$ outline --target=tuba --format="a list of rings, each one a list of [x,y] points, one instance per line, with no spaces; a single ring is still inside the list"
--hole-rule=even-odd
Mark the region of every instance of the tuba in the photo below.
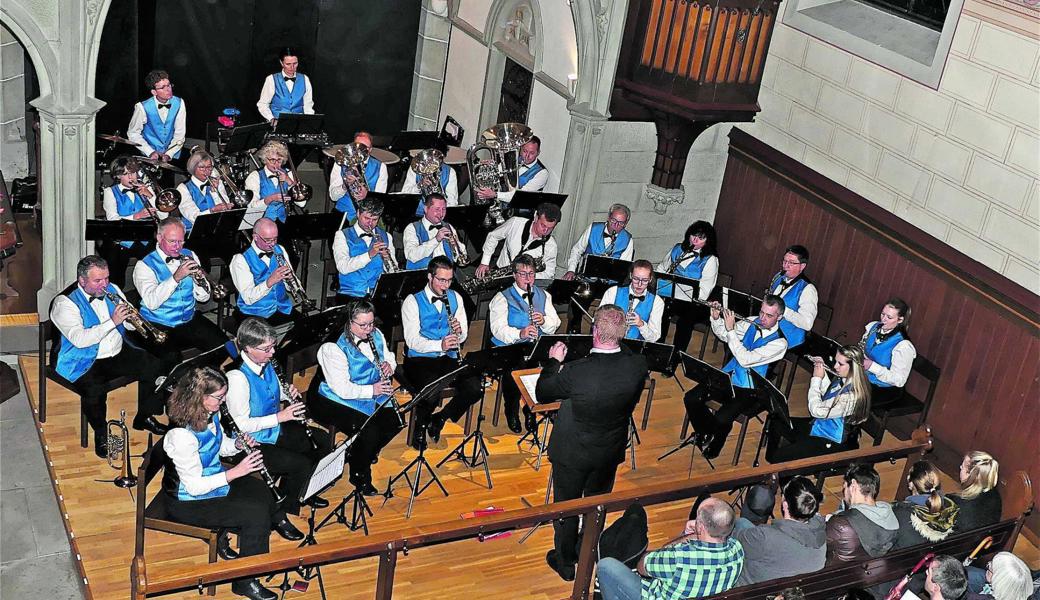
[[[529,127],[520,123],[501,123],[488,128],[481,133],[479,139],[467,152],[467,164],[473,188],[488,188],[498,191],[513,192],[518,188],[519,152],[520,148],[531,140],[533,133]],[[489,204],[488,215],[485,225],[492,226],[501,225],[506,220],[501,208],[495,200],[487,201],[474,198],[476,204]]]
[[[369,156],[369,148],[365,145],[357,142],[353,142],[344,145],[335,151],[334,160],[341,168],[343,178],[352,171],[356,178],[355,182],[348,186],[348,191],[352,199],[357,200],[361,194],[369,192],[367,181],[364,174],[364,165]]]
[[[423,149],[412,158],[410,169],[419,176],[418,187],[423,198],[435,193],[441,195],[445,193],[440,184],[440,173],[444,158],[443,153],[435,149]]]
[[[121,409],[119,420],[108,420],[107,425],[107,461],[110,467],[120,471],[120,475],[113,480],[113,484],[122,488],[130,488],[136,486],[137,478],[132,473],[130,466],[129,432],[125,423],[126,411]],[[117,429],[113,435],[113,428]]]

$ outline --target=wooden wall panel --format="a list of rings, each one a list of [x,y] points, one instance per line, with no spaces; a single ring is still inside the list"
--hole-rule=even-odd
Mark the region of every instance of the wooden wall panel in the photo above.
[[[891,296],[903,297],[913,308],[910,333],[919,353],[942,368],[942,376],[928,421],[940,443],[958,453],[973,449],[986,449],[998,459],[1004,473],[1025,468],[1036,482],[1040,479],[1040,299],[1031,292],[738,129],[732,129],[730,153],[715,220],[722,271],[733,275],[735,288],[760,291],[779,269],[783,248],[796,242],[808,246],[812,258],[806,273],[819,289],[821,301],[835,308],[830,335],[846,332],[846,340],[859,339],[866,323],[876,318],[884,301]],[[1034,512],[1030,528],[1037,533],[1040,519]],[[956,457],[948,452],[947,463]]]

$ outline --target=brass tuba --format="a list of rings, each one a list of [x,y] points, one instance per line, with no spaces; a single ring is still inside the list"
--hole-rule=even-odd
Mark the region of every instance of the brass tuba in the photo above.
[[[519,123],[500,123],[481,132],[479,139],[467,152],[467,163],[473,188],[488,188],[496,191],[513,192],[518,188],[519,152],[520,148],[531,140],[533,133],[529,126]],[[506,220],[496,199],[484,200],[474,197],[474,202],[478,204],[489,204],[488,215],[485,225],[492,226],[499,226]]]
[[[120,475],[113,480],[113,484],[122,488],[130,488],[136,486],[137,478],[132,473],[130,466],[129,432],[125,423],[126,411],[121,409],[119,420],[108,420],[107,425],[107,461],[110,467],[120,471]],[[114,435],[113,427],[117,428]]]
[[[423,149],[413,157],[409,168],[419,176],[418,185],[421,194],[424,198],[436,193],[441,195],[445,193],[440,184],[440,174],[444,158],[443,153],[435,149]]]
[[[334,157],[336,164],[341,166],[343,178],[352,171],[356,178],[355,183],[348,185],[348,191],[352,199],[357,200],[361,194],[369,191],[364,172],[364,165],[369,156],[369,149],[366,145],[356,142],[351,142],[336,150]]]

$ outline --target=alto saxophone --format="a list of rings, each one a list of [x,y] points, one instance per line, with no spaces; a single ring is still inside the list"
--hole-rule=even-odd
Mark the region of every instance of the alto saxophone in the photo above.
[[[288,398],[289,402],[299,399],[303,405],[303,416],[302,423],[311,446],[313,450],[318,450],[318,444],[309,425],[310,421],[306,406],[303,402],[302,395],[300,398],[296,398],[292,395],[289,381],[285,377],[280,366],[273,358],[270,363],[275,374],[279,378],[281,395]]]
[[[155,342],[160,344],[164,343],[167,337],[166,333],[159,330],[153,325],[142,317],[139,311],[131,304],[115,293],[106,291],[105,294],[106,298],[116,304],[125,304],[129,310],[126,319],[139,333],[145,337],[151,337]]]
[[[270,490],[275,500],[276,504],[281,504],[286,498],[279,490],[275,481],[267,469],[265,464],[261,463],[259,471],[262,479]],[[242,432],[234,421],[226,404],[222,402],[219,409],[222,421],[226,426],[228,434],[233,438],[239,438]],[[244,447],[243,450],[249,451],[249,449]]]

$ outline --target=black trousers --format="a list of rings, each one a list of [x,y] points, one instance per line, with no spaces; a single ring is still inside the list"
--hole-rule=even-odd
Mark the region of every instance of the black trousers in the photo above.
[[[299,422],[291,421],[281,424],[281,431],[275,444],[261,444],[260,448],[263,454],[264,463],[269,473],[277,480],[281,476],[280,489],[287,496],[282,508],[288,513],[299,514],[299,494],[304,491],[318,460],[329,448],[329,438],[325,432],[312,428],[311,432],[319,446],[318,450],[313,450],[303,424]]]
[[[302,314],[294,307],[289,314],[284,314],[276,311],[271,315],[267,317],[257,317],[253,315],[248,315],[242,312],[236,307],[232,313],[231,318],[226,321],[225,329],[228,331],[237,331],[238,326],[247,318],[251,317],[256,318],[260,318],[273,327],[277,327],[294,321],[302,317]]]
[[[403,427],[401,419],[392,407],[385,406],[377,410],[368,424],[364,425],[368,415],[315,393],[308,402],[312,417],[323,424],[335,427],[350,437],[362,429],[353,445],[348,451],[347,461],[350,467],[349,474],[351,482],[356,484],[371,483],[372,477],[371,470],[372,462],[383,448],[392,441]]]
[[[614,484],[617,464],[607,465],[594,468],[577,468],[554,463],[552,467],[552,478],[554,502],[558,502],[611,492]],[[560,565],[575,565],[578,560],[579,525],[578,517],[569,517],[554,521],[554,542]]]
[[[130,374],[138,381],[138,402],[137,415],[143,417],[164,414],[164,397],[155,391],[155,380],[160,376],[165,374],[162,362],[151,353],[133,346],[124,340],[121,351],[115,356],[95,361],[89,370],[72,385],[81,398],[89,425],[94,429],[95,435],[105,435],[107,416],[107,388],[110,380]]]
[[[211,528],[221,528],[238,531],[239,539],[239,554],[245,557],[269,552],[269,541],[272,525],[284,518],[284,512],[278,509],[270,492],[262,481],[252,476],[246,476],[231,481],[228,496],[200,500],[184,501],[168,495],[165,500],[171,520],[189,525]]]
[[[883,387],[870,383],[871,393],[871,405],[872,409],[886,408],[894,403],[902,397],[903,392],[903,388],[899,387]]]
[[[196,349],[203,353],[227,342],[229,338],[225,332],[199,312],[197,310],[191,320],[186,323],[173,327],[169,327],[161,324],[153,323],[156,328],[167,334],[167,339],[161,347],[165,353],[182,353],[190,349]]]
[[[667,305],[662,318],[662,329],[660,341],[664,341],[671,326],[671,319],[673,315],[677,316],[676,328],[673,340],[675,351],[673,362],[678,363],[680,351],[689,353],[688,347],[691,339],[694,326],[699,323],[708,321],[709,312],[708,308],[691,302],[671,301]]]
[[[703,386],[698,386],[685,394],[684,402],[687,413],[695,431],[702,434],[712,434],[714,439],[710,447],[715,450],[719,450],[723,447],[737,417],[742,414],[750,416],[755,415],[763,409],[759,402],[750,392],[747,388],[734,388],[735,395],[733,399],[725,400],[715,397],[723,404],[717,412],[712,413],[706,404],[712,397]]]
[[[443,357],[406,357],[402,367],[404,375],[412,389],[412,393],[417,393],[429,383],[458,368],[458,360],[445,356]],[[480,374],[464,374],[452,384],[456,392],[452,399],[436,415],[446,420],[457,421],[469,407],[479,401],[483,393]],[[440,401],[439,397],[435,396],[422,403],[416,404],[415,411],[416,424],[422,427],[429,423],[430,418]]]
[[[839,444],[823,438],[810,436],[814,418],[791,418],[791,427],[776,419],[771,419],[766,449],[766,460],[772,464],[851,450],[858,448],[858,441],[851,436],[846,442]]]
[[[511,372],[513,370],[525,368],[526,365],[521,365],[511,369],[507,369],[503,375],[500,384],[502,387],[504,414],[518,416],[520,407],[520,400],[521,396],[520,391],[515,381],[512,377]],[[523,412],[526,416],[530,411],[525,404],[523,408]]]

